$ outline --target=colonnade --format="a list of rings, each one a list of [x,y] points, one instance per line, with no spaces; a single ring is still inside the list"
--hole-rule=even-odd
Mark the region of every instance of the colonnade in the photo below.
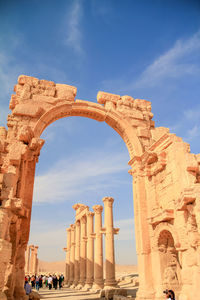
[[[73,206],[76,212],[75,223],[70,225],[67,229],[67,248],[63,248],[66,253],[66,265],[65,282],[68,286],[73,288],[87,290],[91,289],[98,290],[108,287],[112,287],[117,285],[115,278],[115,266],[114,243],[114,234],[118,233],[119,229],[113,227],[113,205],[114,199],[111,197],[104,197],[103,199],[105,215],[104,216],[104,227],[102,227],[102,218],[103,206],[99,205],[93,205],[93,212],[89,210],[89,207],[83,204],[78,203]],[[105,279],[104,281],[103,258],[103,234],[105,234]]]
[[[25,274],[28,274],[32,275],[37,274],[38,270],[38,259],[37,254],[38,250],[38,246],[30,245],[28,245],[25,254]]]

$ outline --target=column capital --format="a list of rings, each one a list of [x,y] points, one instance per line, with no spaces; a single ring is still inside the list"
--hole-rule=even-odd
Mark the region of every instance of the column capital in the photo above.
[[[88,211],[87,213],[87,217],[93,217],[94,216],[94,212]]]
[[[72,232],[73,231],[75,230],[75,225],[74,224],[70,224],[70,228]]]
[[[107,204],[112,205],[114,201],[114,198],[110,197],[105,197],[101,200],[105,203],[109,203]]]
[[[100,214],[103,210],[103,206],[101,205],[95,205],[91,208],[93,208],[94,212]]]
[[[66,228],[67,233],[68,232],[72,231],[71,230],[70,226],[69,228]]]

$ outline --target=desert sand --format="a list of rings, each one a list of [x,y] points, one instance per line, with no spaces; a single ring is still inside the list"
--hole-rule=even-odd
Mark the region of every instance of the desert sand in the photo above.
[[[65,272],[65,261],[49,262],[39,260],[39,273],[60,273],[64,274]],[[138,271],[138,267],[135,265],[120,265],[116,264],[116,278],[127,275],[128,274],[137,273]]]

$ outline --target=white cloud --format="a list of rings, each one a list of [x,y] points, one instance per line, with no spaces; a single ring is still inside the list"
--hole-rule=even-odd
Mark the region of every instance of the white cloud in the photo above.
[[[94,191],[101,190],[104,188],[118,185],[119,183],[112,179],[111,174],[122,171],[127,172],[128,168],[127,164],[123,162],[127,160],[126,154],[120,153],[117,154],[107,153],[103,150],[101,150],[88,153],[89,152],[82,152],[77,159],[77,157],[71,157],[65,160],[59,161],[49,169],[46,174],[36,176],[34,192],[34,201],[37,203],[56,203],[68,200],[72,200],[73,198],[83,194],[87,191]]]
[[[200,137],[200,126],[194,125],[193,127],[186,132],[186,138],[184,138],[188,141],[190,141],[198,137]]]
[[[130,81],[122,75],[120,78],[104,80],[102,83],[105,89],[113,91],[116,90],[119,92],[132,91],[139,88],[150,87],[155,87],[166,81],[167,78],[176,79],[181,77],[185,75],[196,75],[200,76],[200,64],[196,62],[199,61],[200,47],[200,31],[194,34],[194,35],[187,39],[180,39],[175,42],[172,48],[169,49],[164,53],[160,55],[148,66],[144,70],[136,79]],[[193,57],[196,57],[195,62],[193,61]],[[129,76],[130,79],[130,73]]]
[[[56,220],[52,220],[52,222],[47,222],[35,220],[36,221],[31,221],[31,230],[29,242],[29,245],[33,244],[39,246],[38,252],[38,256],[40,260],[49,261],[53,261],[64,260],[65,256],[63,249],[66,245],[66,232],[65,228],[66,228],[65,224],[61,224]]]
[[[193,121],[199,121],[200,119],[200,107],[196,107],[195,109],[190,109],[186,111],[184,111],[184,115],[188,120]]]
[[[151,65],[147,67],[141,75],[139,79],[133,84],[135,88],[143,86],[154,86],[160,82],[167,77],[175,78],[180,77],[185,74],[195,74],[200,71],[200,67],[185,59],[194,53],[200,52],[200,30],[190,38],[186,40],[177,40],[173,47],[163,54],[156,59]]]
[[[67,15],[67,32],[65,40],[65,43],[66,45],[71,47],[77,54],[81,55],[83,54],[82,41],[82,37],[81,28],[80,24],[81,18],[82,9],[80,1],[76,0],[77,1],[73,1],[73,4],[68,14]]]

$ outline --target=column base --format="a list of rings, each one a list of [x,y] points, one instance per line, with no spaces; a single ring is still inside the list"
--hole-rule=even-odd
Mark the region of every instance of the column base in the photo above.
[[[71,286],[70,284],[70,288],[73,289],[75,288],[74,282]]]
[[[108,288],[118,287],[117,281],[115,280],[111,280],[113,281],[105,281],[104,285],[104,289],[110,289]]]
[[[86,283],[82,289],[84,291],[88,291],[92,288],[92,284],[90,284]]]
[[[94,283],[92,287],[92,291],[99,291],[103,289],[104,287],[104,283],[103,282],[101,283]]]
[[[82,289],[84,285],[80,283],[74,288],[77,290],[81,290]]]

